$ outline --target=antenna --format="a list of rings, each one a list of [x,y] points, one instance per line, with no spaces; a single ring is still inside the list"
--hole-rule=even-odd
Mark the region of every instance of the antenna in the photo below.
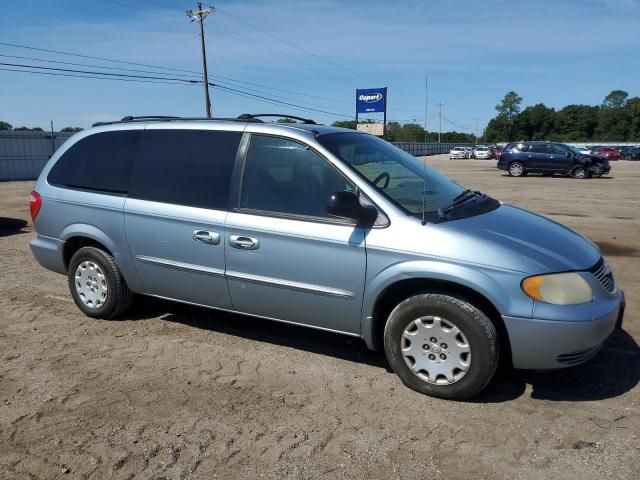
[[[423,165],[423,184],[422,207],[422,223],[423,227],[427,222],[426,221],[426,199],[427,179],[426,181],[427,174],[426,163],[426,159],[422,159]]]

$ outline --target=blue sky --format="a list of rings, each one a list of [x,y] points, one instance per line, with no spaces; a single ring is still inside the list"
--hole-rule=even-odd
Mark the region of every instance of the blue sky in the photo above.
[[[354,116],[354,89],[389,86],[389,120],[425,122],[425,75],[429,76],[428,128],[438,130],[437,103],[443,102],[443,129],[474,131],[477,117],[481,129],[495,114],[494,107],[508,90],[516,90],[524,99],[524,106],[541,102],[557,108],[572,103],[599,104],[609,91],[622,88],[634,96],[640,95],[640,0],[433,0],[413,1],[281,0],[277,1],[213,0],[218,11],[205,20],[210,78],[241,90],[331,112],[332,116],[274,105],[212,89],[214,115],[229,116],[245,112],[287,112],[315,118],[325,123]],[[3,4],[0,19],[0,42],[10,43],[199,72],[201,65],[197,25],[189,22],[183,12],[196,4],[186,0],[24,0]],[[0,71],[0,119],[15,125],[47,127],[51,119],[58,128],[69,125],[86,127],[95,121],[116,119],[128,114],[204,115],[203,92],[200,86],[154,84],[61,77]],[[89,67],[47,64],[14,56],[138,69],[146,69],[0,45],[0,62],[34,64],[83,70]],[[262,86],[242,84],[236,81],[251,82]]]

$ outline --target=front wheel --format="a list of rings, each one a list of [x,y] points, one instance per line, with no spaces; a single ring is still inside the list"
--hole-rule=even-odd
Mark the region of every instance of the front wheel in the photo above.
[[[572,176],[577,179],[586,179],[590,177],[590,175],[586,168],[583,166],[578,166],[574,168],[572,172]]]
[[[435,397],[456,400],[464,400],[476,395],[489,383],[497,368],[499,355],[497,333],[494,325],[480,310],[463,300],[445,294],[420,294],[404,300],[391,312],[384,331],[384,349],[390,365],[406,386],[418,392]]]

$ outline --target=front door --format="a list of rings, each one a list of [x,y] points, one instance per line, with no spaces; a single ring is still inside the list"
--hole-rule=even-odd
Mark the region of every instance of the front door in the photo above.
[[[235,309],[241,312],[332,330],[355,334],[360,334],[360,318],[366,268],[365,230],[356,226],[354,221],[332,217],[325,212],[328,199],[335,191],[354,190],[353,185],[324,159],[306,146],[288,139],[253,134],[247,152],[237,210],[230,212],[227,218],[225,235],[227,276],[230,295]]]
[[[548,168],[558,172],[564,172],[570,170],[573,164],[573,155],[568,150],[563,147],[559,145],[553,144],[548,144],[549,154],[549,166]]]
[[[144,287],[144,293],[213,307],[232,308],[225,277],[225,257],[224,225],[227,216],[230,180],[242,131],[233,132],[156,128],[143,133],[133,166],[128,198],[125,203],[125,230],[131,254]]]

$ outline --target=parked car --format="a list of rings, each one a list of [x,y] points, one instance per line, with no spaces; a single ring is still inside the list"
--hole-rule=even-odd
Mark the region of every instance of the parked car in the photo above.
[[[589,149],[585,147],[580,146],[577,146],[573,147],[569,147],[577,153],[583,155],[591,155],[593,152]]]
[[[474,150],[473,151],[473,158],[480,159],[490,159],[494,156],[493,155],[490,150],[487,146],[476,146]]]
[[[610,172],[610,166],[606,158],[595,155],[579,154],[566,145],[558,143],[535,141],[527,141],[508,144],[503,151],[497,164],[498,169],[505,170],[512,176],[517,177],[533,173],[570,175],[576,178],[588,178],[592,176],[601,176]]]
[[[455,159],[464,159],[469,158],[468,153],[468,151],[466,147],[455,147],[450,150],[449,154],[449,158],[450,160]]]
[[[501,358],[519,369],[554,369],[579,364],[595,356],[604,341],[623,320],[624,295],[596,245],[555,222],[460,186],[418,159],[379,138],[357,131],[317,125],[310,120],[294,125],[260,122],[260,116],[246,115],[229,120],[129,117],[79,132],[57,150],[42,171],[29,202],[36,235],[29,244],[39,264],[67,276],[71,295],[78,308],[89,317],[110,318],[124,315],[136,293],[263,318],[266,332],[269,319],[362,338],[371,349],[383,349],[392,368],[407,386],[426,395],[461,400],[479,393],[490,381]]]
[[[600,156],[605,157],[610,160],[617,160],[621,157],[619,151],[611,147],[604,147],[599,149],[595,152],[595,153]]]
[[[620,160],[640,160],[640,146],[630,146],[628,147],[624,147],[620,152]]]
[[[499,145],[495,147],[495,155],[494,153],[495,159],[499,159],[502,152],[504,148],[504,146]]]

